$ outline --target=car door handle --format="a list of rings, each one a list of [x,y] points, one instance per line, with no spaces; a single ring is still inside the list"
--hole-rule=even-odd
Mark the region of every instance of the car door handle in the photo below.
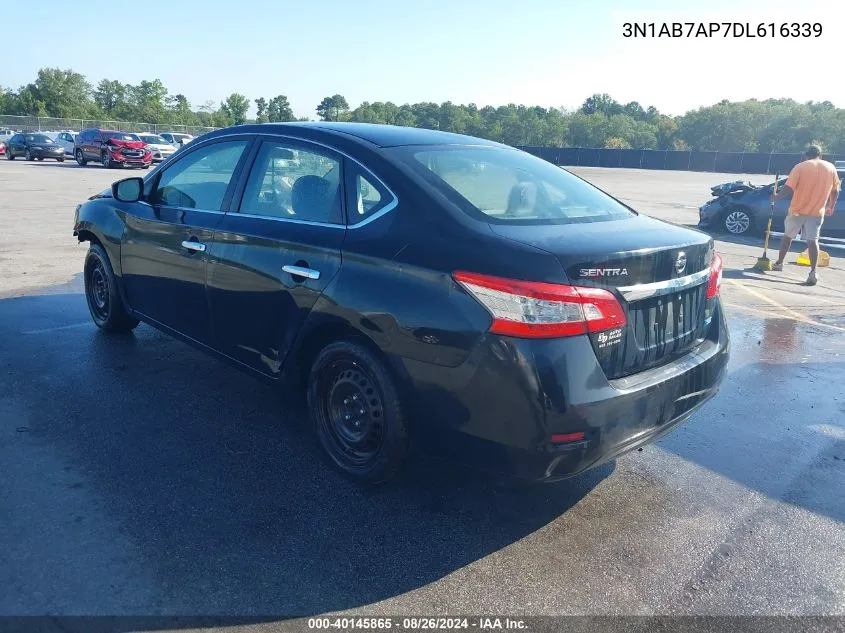
[[[301,277],[309,279],[316,280],[320,278],[320,272],[316,270],[308,268],[292,265],[286,265],[282,267],[283,271],[297,277]]]
[[[186,240],[181,243],[182,247],[188,250],[199,252],[204,252],[206,249],[206,245],[199,242]]]

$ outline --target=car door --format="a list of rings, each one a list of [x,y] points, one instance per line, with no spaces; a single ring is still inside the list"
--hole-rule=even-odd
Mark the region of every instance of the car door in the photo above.
[[[121,250],[121,270],[130,306],[145,317],[198,342],[210,344],[212,335],[205,285],[207,252],[214,230],[231,198],[236,177],[246,156],[251,137],[239,137],[235,139],[220,139],[199,146],[147,180],[143,202],[133,206],[134,213],[127,214]]]
[[[23,153],[21,146],[22,135],[18,134],[10,138],[7,144],[7,150],[10,156],[14,157],[19,155]]]
[[[73,149],[74,143],[72,135],[69,133],[61,133],[60,137],[64,153],[67,154],[73,154]]]
[[[86,160],[92,160],[96,161],[100,160],[100,142],[103,138],[100,134],[100,130],[89,130],[85,137],[85,139],[82,143],[82,153]]]
[[[266,138],[254,149],[250,172],[243,176],[233,209],[226,214],[216,228],[210,249],[207,281],[216,345],[221,352],[266,375],[276,376],[309,311],[340,270],[342,245],[346,231],[343,207],[343,157],[330,149],[295,140]],[[294,150],[302,156],[301,164],[294,167],[290,161]]]

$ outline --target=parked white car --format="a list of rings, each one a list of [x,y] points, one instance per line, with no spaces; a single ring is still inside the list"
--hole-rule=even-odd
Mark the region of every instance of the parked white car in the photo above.
[[[173,132],[165,132],[157,134],[160,136],[168,143],[172,144],[178,147],[186,144],[194,140],[193,136],[189,134]]]
[[[135,134],[148,146],[152,153],[152,160],[155,164],[161,162],[170,156],[178,150],[178,146],[169,142],[161,136],[156,134],[145,132],[139,132]]]

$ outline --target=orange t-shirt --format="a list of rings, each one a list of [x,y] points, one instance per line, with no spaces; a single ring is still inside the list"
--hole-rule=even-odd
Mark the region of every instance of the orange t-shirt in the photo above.
[[[796,165],[791,171],[785,184],[790,187],[793,193],[789,210],[789,215],[814,216],[823,216],[826,204],[831,194],[834,190],[838,191],[841,184],[834,165],[827,161],[817,158],[803,161]]]

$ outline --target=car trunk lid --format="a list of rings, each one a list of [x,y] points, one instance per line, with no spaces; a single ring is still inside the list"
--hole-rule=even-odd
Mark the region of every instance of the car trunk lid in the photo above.
[[[592,344],[604,372],[611,379],[627,376],[670,361],[694,348],[705,336],[707,323],[706,292],[713,249],[713,240],[704,233],[641,216],[635,216],[625,220],[557,225],[522,225],[490,224],[491,230],[498,235],[545,250],[558,258],[565,272],[569,284],[605,288],[616,294],[626,314],[627,323],[623,328],[589,334]]]

